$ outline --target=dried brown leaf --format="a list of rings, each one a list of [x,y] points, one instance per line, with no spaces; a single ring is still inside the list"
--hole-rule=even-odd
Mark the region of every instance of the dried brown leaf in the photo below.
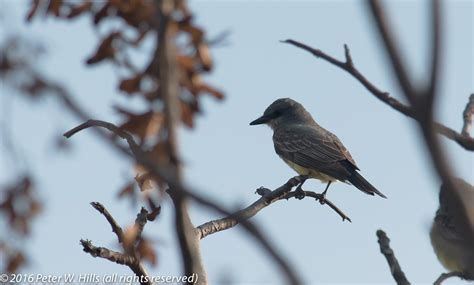
[[[126,251],[130,251],[134,246],[139,232],[139,228],[134,224],[135,225],[130,226],[125,229],[123,237],[124,237],[123,241],[123,245],[126,250]]]
[[[135,180],[139,187],[142,192],[154,188],[153,178],[151,174],[147,172],[143,173],[137,173],[136,177],[135,175]]]
[[[135,193],[135,191],[134,182],[130,182],[123,186],[122,188],[119,192],[118,194],[118,198],[131,197],[133,198]]]
[[[127,120],[120,126],[121,129],[129,132],[138,136],[142,143],[146,138],[157,135],[158,132],[162,125],[163,119],[163,114],[150,111],[140,114],[135,114],[123,109],[117,108],[118,112],[119,112],[127,116]]]
[[[111,6],[111,2],[109,1],[105,1],[104,5],[94,14],[94,20],[93,18],[94,25],[96,25],[100,23],[103,19],[107,17],[109,13],[109,9]]]
[[[103,40],[94,54],[86,60],[86,63],[90,65],[95,64],[104,60],[107,59],[113,58],[115,54],[116,50],[113,45],[114,44],[114,40],[120,37],[121,33],[119,32],[113,32],[103,39]]]
[[[192,128],[194,127],[194,115],[195,111],[193,109],[189,104],[185,102],[181,102],[181,119],[182,121],[187,127]]]
[[[198,44],[197,49],[197,54],[200,60],[202,66],[204,70],[209,71],[211,70],[213,65],[212,58],[210,52],[210,50],[207,44],[203,42],[202,42]]]
[[[198,87],[200,92],[203,92],[211,94],[211,95],[220,100],[221,100],[224,98],[224,94],[220,91],[213,87],[205,83],[200,83],[200,84]]]
[[[60,12],[63,0],[50,0],[47,9],[47,13],[50,13],[57,17],[61,16],[60,15]]]
[[[177,62],[180,66],[182,68],[188,71],[189,69],[190,71],[194,70],[195,64],[194,60],[192,57],[184,55],[178,55],[177,58]]]
[[[6,272],[11,273],[17,272],[19,268],[25,264],[26,263],[26,259],[22,252],[18,251],[13,254],[14,255],[9,256],[7,263],[6,270]]]
[[[144,74],[136,74],[136,75],[130,78],[124,79],[122,79],[119,85],[119,89],[129,94],[132,94],[140,91],[140,85],[143,75]]]
[[[156,265],[157,260],[157,256],[152,244],[149,240],[145,239],[142,238],[137,247],[137,251],[139,255],[140,259],[146,260],[150,262],[152,265]]]
[[[90,11],[92,7],[92,2],[88,0],[87,0],[82,3],[70,9],[70,10],[66,17],[72,19],[70,18],[74,18],[80,15],[85,12]]]
[[[31,7],[27,15],[26,21],[30,22],[34,16],[37,12],[40,5],[40,0],[35,0],[31,1]]]
[[[151,210],[151,211],[147,216],[147,220],[150,221],[154,221],[156,218],[161,212],[161,206],[156,206],[152,198],[153,197],[147,196],[147,199],[148,205]]]

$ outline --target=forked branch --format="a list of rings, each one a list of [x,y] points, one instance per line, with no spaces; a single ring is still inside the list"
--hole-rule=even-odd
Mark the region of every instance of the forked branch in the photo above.
[[[281,42],[287,43],[302,49],[314,55],[315,57],[320,58],[338,67],[347,72],[357,80],[370,92],[377,98],[399,112],[407,116],[416,120],[417,118],[414,111],[411,106],[405,105],[393,97],[388,92],[383,91],[365,77],[357,68],[353,62],[349,48],[344,44],[346,61],[342,61],[335,58],[318,49],[309,46],[303,43],[290,39]],[[469,111],[464,113],[464,123],[463,132],[460,133],[438,122],[433,122],[433,125],[436,131],[447,138],[454,141],[467,150],[474,151],[474,139],[469,134],[470,127],[472,123],[472,117],[474,112],[472,110],[473,103],[468,103],[466,110],[470,107]]]

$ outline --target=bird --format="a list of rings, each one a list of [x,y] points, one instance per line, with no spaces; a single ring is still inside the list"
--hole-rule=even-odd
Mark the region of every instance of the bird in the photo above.
[[[376,194],[386,199],[386,196],[378,190],[363,177],[358,171],[360,170],[349,152],[336,135],[318,125],[309,112],[298,102],[290,98],[282,98],[275,101],[267,107],[262,116],[251,122],[250,125],[254,125],[267,124],[273,131],[273,141],[275,151],[283,161],[304,178],[297,188],[298,194],[296,197],[300,199],[304,198],[304,191],[300,188],[307,178],[319,179],[322,183],[327,183],[325,189],[321,194],[323,199],[324,198],[331,183],[339,181],[351,184],[363,192],[370,195]]]
[[[473,218],[472,207],[474,207],[474,187],[465,181],[459,178],[454,178],[454,185],[455,189],[449,189],[445,182],[441,185],[439,196],[439,206],[432,223],[430,231],[430,238],[433,249],[440,262],[445,268],[451,272],[456,272],[462,274],[462,277],[469,280],[474,280],[474,245],[473,232],[471,224]],[[455,199],[456,192],[459,199]]]

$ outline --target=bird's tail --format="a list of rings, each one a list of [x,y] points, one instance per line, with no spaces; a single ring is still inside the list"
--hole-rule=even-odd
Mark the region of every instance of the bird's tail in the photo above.
[[[372,195],[376,194],[384,198],[387,198],[384,194],[379,191],[372,185],[360,174],[356,171],[354,170],[348,180],[357,188],[362,191],[370,195]]]

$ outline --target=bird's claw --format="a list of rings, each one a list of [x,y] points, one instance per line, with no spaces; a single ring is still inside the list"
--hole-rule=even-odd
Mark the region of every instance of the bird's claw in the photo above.
[[[298,200],[302,200],[306,196],[305,191],[300,187],[302,186],[298,186],[295,190],[295,198],[300,199]]]
[[[323,193],[319,196],[318,200],[321,205],[324,205],[326,202],[326,195],[327,194]]]

